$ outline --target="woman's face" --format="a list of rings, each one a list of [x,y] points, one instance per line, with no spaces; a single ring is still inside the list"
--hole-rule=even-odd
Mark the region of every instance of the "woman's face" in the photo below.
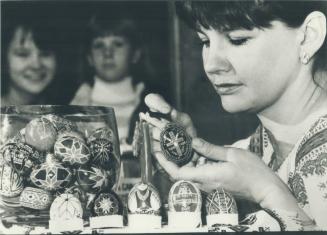
[[[9,45],[7,57],[8,63],[8,68],[10,80],[10,84],[14,86],[20,90],[29,94],[36,95],[42,92],[50,83],[54,79],[56,68],[56,59],[54,54],[50,52],[40,50],[35,44],[31,33],[25,34],[21,28],[18,28],[15,33],[13,38]]]
[[[278,103],[279,99],[285,95],[292,83],[297,77],[300,66],[297,30],[288,28],[280,22],[274,21],[270,29],[236,30],[225,32],[219,32],[211,28],[209,30],[202,28],[198,34],[203,44],[202,56],[205,71],[216,91],[220,95],[224,109],[229,112],[251,111],[258,112]]]
[[[120,36],[110,35],[111,36],[98,37],[93,40],[89,57],[88,58],[90,64],[95,70],[96,75],[100,78],[106,81],[118,81],[124,78],[130,74],[130,68],[132,63],[133,51],[130,42],[124,37]]]

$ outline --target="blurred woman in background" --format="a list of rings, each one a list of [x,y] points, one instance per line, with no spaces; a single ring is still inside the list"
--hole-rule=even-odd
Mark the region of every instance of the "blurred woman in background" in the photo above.
[[[58,23],[56,17],[50,14],[50,9],[42,7],[26,7],[23,9],[19,7],[10,8],[10,6],[4,6],[7,13],[4,12],[2,33],[1,58],[1,105],[45,104],[60,104],[68,102],[69,93],[72,88],[73,81],[65,69],[69,67],[72,72],[72,63],[67,63],[67,56],[63,55],[66,44],[64,30],[63,26]]]

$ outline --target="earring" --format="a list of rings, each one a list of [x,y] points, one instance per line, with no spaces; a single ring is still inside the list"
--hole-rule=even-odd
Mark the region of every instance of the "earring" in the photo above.
[[[301,59],[301,61],[303,64],[307,64],[308,63],[310,58],[308,54],[305,52],[304,51]]]

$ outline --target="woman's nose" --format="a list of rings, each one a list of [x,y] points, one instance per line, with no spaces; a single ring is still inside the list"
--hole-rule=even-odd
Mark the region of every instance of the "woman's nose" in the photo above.
[[[228,59],[224,50],[220,48],[220,49],[216,47],[217,48],[209,48],[203,55],[204,68],[207,74],[223,74],[228,73],[232,70],[232,66]]]
[[[31,60],[31,64],[30,64],[33,69],[37,69],[41,68],[42,64],[42,60],[41,56],[37,53],[35,53],[34,55],[33,53]]]
[[[105,47],[103,51],[103,55],[106,57],[113,57],[114,51],[115,50],[111,47]]]

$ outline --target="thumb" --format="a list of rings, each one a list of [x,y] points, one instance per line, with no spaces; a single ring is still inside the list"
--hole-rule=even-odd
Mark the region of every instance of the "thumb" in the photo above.
[[[149,108],[151,111],[166,114],[170,113],[172,111],[172,107],[158,94],[150,93],[145,98],[145,103]]]
[[[228,148],[223,147],[215,145],[212,144],[200,138],[193,138],[192,143],[192,145],[193,149],[201,155],[209,159],[219,161],[227,161],[227,154]]]

